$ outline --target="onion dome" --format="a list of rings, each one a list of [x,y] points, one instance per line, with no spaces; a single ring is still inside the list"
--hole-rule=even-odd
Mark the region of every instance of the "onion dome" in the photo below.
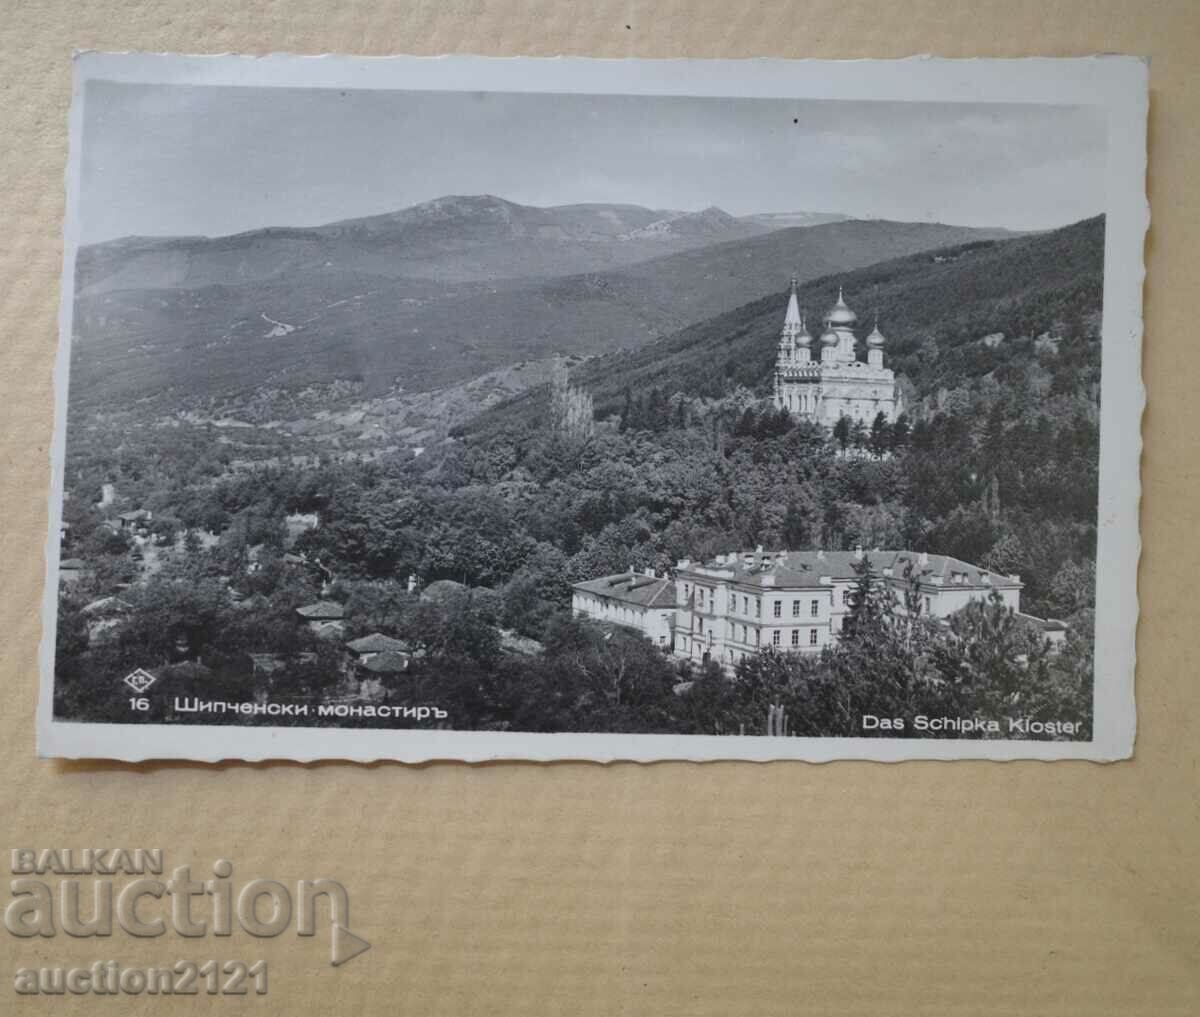
[[[801,317],[800,330],[795,339],[796,346],[808,347],[812,341],[812,337],[807,329],[805,320]]]
[[[851,326],[857,321],[857,315],[848,307],[844,301],[841,288],[839,288],[837,303],[830,309],[825,318],[827,324],[838,326]]]
[[[839,342],[839,337],[832,331],[826,331],[821,338],[821,342],[826,346],[836,346]]]
[[[885,338],[878,328],[877,321],[875,326],[871,333],[867,336],[866,341],[867,345],[871,347],[882,347],[885,342]]]

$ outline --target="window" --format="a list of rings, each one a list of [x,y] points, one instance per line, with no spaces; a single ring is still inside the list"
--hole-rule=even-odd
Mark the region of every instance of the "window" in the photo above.
[[[745,643],[747,640],[747,629],[745,625],[741,625],[741,642]]]
[[[775,600],[773,603],[773,616],[776,618],[780,618],[782,614],[782,600]]]
[[[850,598],[851,592],[850,588],[844,588],[842,592],[842,602],[843,606],[848,606],[850,603]]]
[[[800,614],[800,601],[795,599],[792,603],[792,616],[797,618]]]
[[[761,598],[756,598],[755,603],[755,617],[761,617]]]
[[[816,646],[818,642],[818,629],[811,629],[809,632],[809,646]]]
[[[793,647],[799,646],[799,637],[800,635],[799,630],[793,630],[791,634],[791,643]]]
[[[815,599],[811,601],[810,610],[810,617],[819,617],[820,604],[819,600]]]
[[[781,634],[780,630],[774,630],[772,634],[772,644],[776,646],[780,645],[781,639]]]
[[[755,632],[755,644],[759,645],[761,641],[761,634],[760,630],[756,629]]]
[[[749,616],[749,601],[747,596],[743,596],[743,614]]]
[[[924,605],[925,613],[928,615],[932,613],[932,600],[930,596],[926,596],[924,599]]]

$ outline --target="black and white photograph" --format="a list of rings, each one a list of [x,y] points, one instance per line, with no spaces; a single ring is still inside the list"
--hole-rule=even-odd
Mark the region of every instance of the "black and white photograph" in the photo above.
[[[76,59],[39,743],[42,754],[128,758],[659,759],[1123,758],[1132,752],[1136,589],[1146,77],[1139,60],[756,62],[182,57],[86,54]]]

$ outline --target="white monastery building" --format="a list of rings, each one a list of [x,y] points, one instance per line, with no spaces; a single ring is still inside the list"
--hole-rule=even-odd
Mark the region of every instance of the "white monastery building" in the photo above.
[[[853,327],[859,318],[846,304],[840,289],[837,303],[825,314],[825,329],[819,340],[814,340],[808,331],[799,309],[794,277],[779,344],[774,384],[774,400],[777,408],[786,408],[794,415],[832,427],[843,417],[870,425],[881,411],[890,424],[902,411],[902,398],[897,388],[893,372],[883,366],[884,338],[877,325],[866,338],[867,362],[858,359],[856,334]]]
[[[1067,635],[1064,623],[1019,614],[1022,585],[1018,575],[1003,575],[949,556],[901,550],[807,551],[765,551],[761,549],[721,555],[708,562],[679,561],[673,579],[633,571],[575,584],[572,604],[575,614],[633,628],[676,656],[701,661],[712,660],[731,668],[747,655],[769,647],[785,652],[818,652],[838,639],[864,557],[877,581],[891,589],[901,610],[909,583],[914,581],[922,615],[941,621],[974,600],[987,600],[994,592],[1027,623],[1038,626],[1044,637],[1057,644]]]
[[[592,619],[637,629],[658,646],[671,648],[676,602],[675,584],[668,576],[656,577],[653,570],[638,572],[632,568],[628,572],[574,584],[572,596],[572,612]]]
[[[986,599],[995,591],[1006,605],[1019,611],[1020,579],[1015,575],[1001,575],[947,556],[905,551],[768,551],[758,550],[722,555],[709,562],[679,561],[676,571],[676,619],[673,650],[679,656],[731,665],[767,646],[788,652],[815,652],[837,640],[851,605],[851,597],[864,557],[879,581],[892,590],[901,606],[910,575],[915,581],[923,616],[942,620],[974,599]]]

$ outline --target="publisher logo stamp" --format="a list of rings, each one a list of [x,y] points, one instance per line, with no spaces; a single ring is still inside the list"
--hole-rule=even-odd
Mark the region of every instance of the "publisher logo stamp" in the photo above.
[[[124,677],[124,683],[136,692],[140,694],[144,692],[157,681],[157,677],[141,668],[139,668]]]

